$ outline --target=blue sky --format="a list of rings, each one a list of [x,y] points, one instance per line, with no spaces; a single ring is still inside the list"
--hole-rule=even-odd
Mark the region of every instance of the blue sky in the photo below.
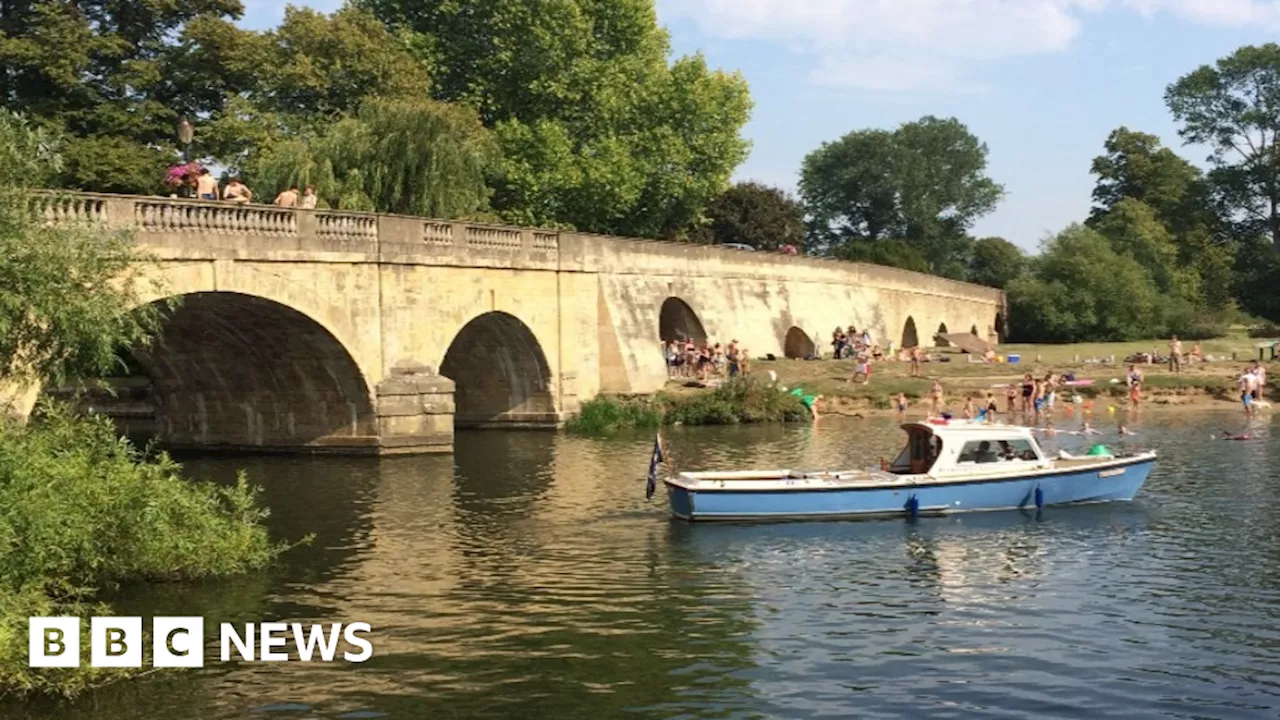
[[[794,189],[801,160],[811,150],[852,130],[873,127],[891,128],[927,114],[957,117],[990,147],[989,173],[1008,193],[995,212],[977,223],[975,235],[1001,235],[1032,251],[1044,236],[1087,215],[1093,181],[1088,168],[1109,132],[1120,125],[1156,134],[1193,161],[1202,164],[1206,151],[1183,145],[1161,99],[1166,86],[1181,75],[1245,45],[1273,41],[1280,26],[1280,0],[658,0],[660,21],[670,30],[676,54],[703,52],[713,66],[741,71],[750,83],[756,109],[745,132],[753,143],[752,154],[736,176]],[[277,24],[287,3],[281,0],[246,0],[245,26],[263,28]],[[333,11],[342,0],[305,0],[293,3]]]

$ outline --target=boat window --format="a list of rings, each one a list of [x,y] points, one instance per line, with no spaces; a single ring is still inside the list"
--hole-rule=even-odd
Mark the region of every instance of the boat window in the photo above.
[[[1040,459],[1038,454],[1028,439],[1014,439],[1010,440],[990,440],[970,441],[963,447],[957,463],[981,463],[1022,460],[1027,461],[1034,461]]]

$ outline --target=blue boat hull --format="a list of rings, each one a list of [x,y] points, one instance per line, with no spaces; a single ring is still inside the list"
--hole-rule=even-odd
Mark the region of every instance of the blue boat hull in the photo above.
[[[1147,479],[1154,465],[1154,459],[1144,459],[1130,464],[1116,465],[1101,470],[1064,470],[1022,477],[888,487],[787,490],[690,490],[668,481],[667,490],[671,512],[677,517],[688,520],[782,520],[909,516],[914,515],[1003,510],[1045,506],[1132,500]]]

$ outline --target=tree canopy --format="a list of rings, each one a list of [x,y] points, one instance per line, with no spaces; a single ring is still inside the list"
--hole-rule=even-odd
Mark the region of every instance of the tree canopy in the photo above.
[[[1266,234],[1276,251],[1280,253],[1280,150],[1276,146],[1280,133],[1280,45],[1270,43],[1260,46],[1245,46],[1212,65],[1204,65],[1179,79],[1168,87],[1164,98],[1175,119],[1181,124],[1180,135],[1189,142],[1210,146],[1213,182],[1224,198],[1240,234]]]
[[[732,186],[710,203],[706,211],[708,222],[695,239],[713,243],[736,243],[748,245],[758,250],[775,250],[785,245],[791,245],[799,248],[803,247],[805,231],[803,206],[783,190],[753,182],[743,182]]]
[[[969,260],[967,277],[969,281],[997,288],[1005,288],[1009,282],[1022,274],[1026,268],[1027,260],[1024,252],[1014,244],[1003,238],[995,237],[977,239],[973,244]]]
[[[964,277],[971,241],[966,232],[976,220],[994,209],[1004,189],[985,175],[987,148],[961,121],[927,116],[918,121],[906,123],[893,131],[865,130],[851,132],[835,142],[824,144],[803,159],[799,191],[810,213],[810,244],[819,251],[836,257],[861,252],[842,249],[846,245],[871,244],[890,239],[900,240],[915,249],[933,272],[952,277]]]
[[[668,62],[669,40],[658,25],[653,0],[540,0],[524,3],[484,0],[426,4],[408,0],[364,0],[395,32],[407,32],[433,71],[433,96],[440,101],[473,103],[485,124],[494,129],[502,149],[502,165],[492,177],[494,211],[509,221],[533,225],[565,224],[594,232],[670,237],[681,235],[697,222],[705,206],[725,189],[735,167],[746,158],[747,144],[740,134],[752,108],[747,86],[741,76],[710,70],[700,54]]]

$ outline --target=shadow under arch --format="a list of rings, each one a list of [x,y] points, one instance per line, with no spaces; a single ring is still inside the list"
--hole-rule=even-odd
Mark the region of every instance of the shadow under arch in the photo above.
[[[935,338],[936,347],[950,347],[951,343],[944,337],[949,333],[945,322],[939,324]]]
[[[901,344],[903,348],[911,348],[919,346],[919,341],[916,326],[913,317],[909,316],[904,325]]]
[[[677,297],[668,297],[663,301],[659,315],[659,337],[663,342],[674,340],[683,341],[690,340],[699,344],[706,343],[707,337],[704,327],[697,315],[687,302]]]
[[[350,352],[328,329],[306,314],[278,302],[248,294],[214,291],[180,294],[180,303],[169,313],[152,347],[129,349],[125,364],[135,364],[150,380],[154,419],[153,434],[161,444],[179,447],[294,450],[376,450],[377,421],[367,380]]]
[[[784,354],[786,358],[803,359],[815,355],[816,346],[811,337],[798,327],[792,326],[787,332],[784,343]]]
[[[976,337],[980,336],[979,335],[978,329],[976,325],[976,324],[972,326],[971,327],[970,334]]]
[[[1000,344],[1004,342],[1006,333],[1004,324],[1005,320],[1002,312],[997,312],[995,316],[992,332],[993,338],[996,343]]]
[[[500,311],[490,311],[473,318],[460,329],[450,345],[440,367],[440,374],[455,382],[455,427],[501,427],[554,425],[558,419],[552,388],[550,367],[535,335],[523,322],[514,316]]]

